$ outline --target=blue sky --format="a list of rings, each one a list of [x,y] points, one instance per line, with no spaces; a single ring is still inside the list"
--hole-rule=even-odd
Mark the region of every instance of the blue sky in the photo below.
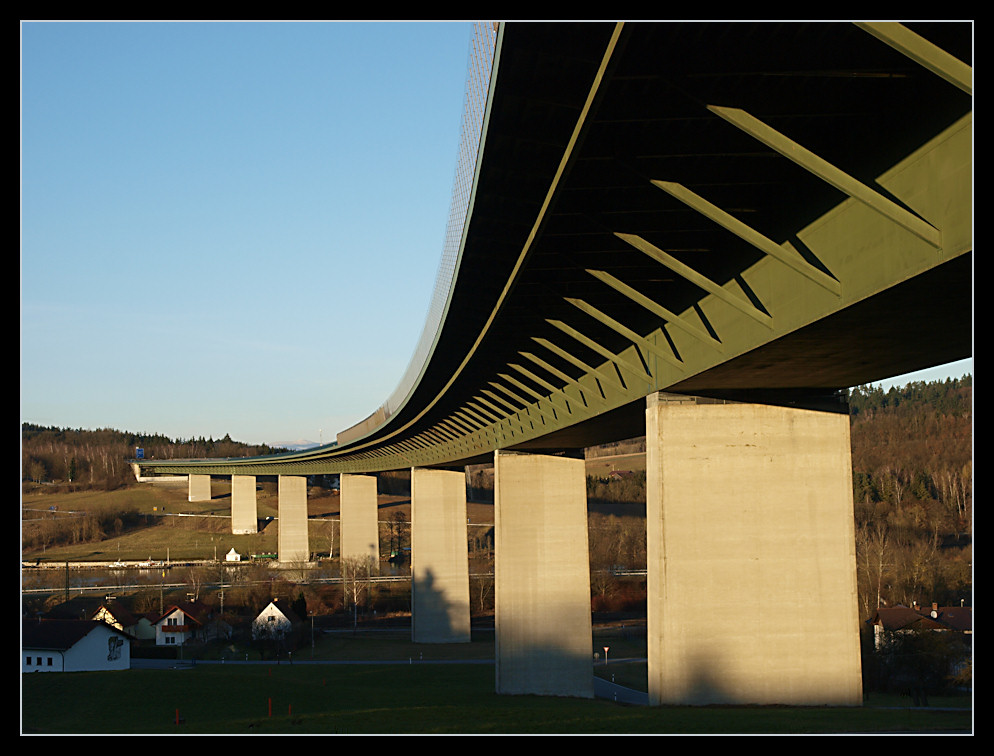
[[[376,409],[398,384],[421,333],[442,251],[456,163],[472,24],[468,23],[22,23],[21,392],[21,420],[50,425],[156,432],[172,437],[230,436],[248,442],[324,441]]]
[[[420,336],[442,251],[456,163],[472,24],[468,23],[42,23],[21,24],[21,420],[38,424],[162,433],[173,438],[224,436],[251,443],[325,442],[378,407],[397,386]],[[973,373],[971,360],[923,379]]]

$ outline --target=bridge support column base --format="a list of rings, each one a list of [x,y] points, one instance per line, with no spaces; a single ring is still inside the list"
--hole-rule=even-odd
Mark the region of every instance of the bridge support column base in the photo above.
[[[256,476],[235,475],[231,476],[231,521],[233,534],[254,534],[258,532],[258,518],[256,484]]]
[[[379,540],[377,510],[377,479],[376,475],[342,474],[340,478],[340,505],[341,535],[340,556],[342,561],[357,560],[367,563],[370,570],[377,571],[379,564]]]
[[[495,456],[495,645],[496,691],[500,694],[524,694],[593,697],[590,596],[585,467],[582,459],[496,451]]]
[[[465,473],[458,471],[416,468],[411,470],[412,570],[412,641],[419,643],[469,643],[471,638]]]
[[[646,449],[647,479],[648,657],[649,695],[651,704],[745,704],[860,705],[862,694],[857,605],[849,414],[730,402],[718,403],[659,394],[648,397]]]
[[[210,501],[212,496],[211,479],[211,475],[190,474],[188,482],[188,502]]]
[[[289,476],[279,475],[278,480],[278,556],[280,563],[306,563],[310,557],[307,514],[307,495],[306,476]]]

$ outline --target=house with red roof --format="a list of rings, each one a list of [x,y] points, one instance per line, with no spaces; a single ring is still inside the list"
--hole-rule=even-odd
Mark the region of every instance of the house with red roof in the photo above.
[[[155,645],[167,645],[181,646],[192,640],[206,640],[207,608],[195,601],[170,606],[153,624],[155,631]]]
[[[219,638],[228,638],[231,634],[231,627],[225,622],[213,616],[210,608],[198,602],[186,602],[171,606],[159,617],[153,623],[155,642],[157,646],[180,646],[192,642],[204,642]]]

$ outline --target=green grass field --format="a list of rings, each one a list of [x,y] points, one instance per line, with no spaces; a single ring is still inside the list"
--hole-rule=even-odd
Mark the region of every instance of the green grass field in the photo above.
[[[652,734],[971,733],[973,713],[968,709],[957,710],[893,708],[695,707],[637,707],[596,700],[494,694],[494,669],[488,664],[392,664],[344,665],[285,663],[244,665],[200,664],[189,669],[139,670],[109,673],[32,674],[22,675],[22,733],[27,734],[541,734]]]

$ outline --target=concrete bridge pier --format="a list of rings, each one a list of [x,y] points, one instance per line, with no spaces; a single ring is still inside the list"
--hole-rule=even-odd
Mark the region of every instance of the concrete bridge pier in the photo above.
[[[585,467],[583,459],[499,451],[495,452],[495,645],[496,691],[500,694],[524,694],[593,697],[591,622]]]
[[[471,638],[467,526],[466,485],[465,472],[440,469],[413,468],[411,472],[412,640],[418,643],[469,643]]]
[[[258,532],[258,517],[256,483],[256,476],[238,475],[231,475],[231,525],[233,534],[254,534]]]
[[[832,412],[659,394],[648,396],[646,413],[648,618],[648,667],[650,704],[737,704],[860,705],[862,696],[857,601],[849,419],[846,410]]]
[[[188,502],[210,501],[212,493],[211,484],[211,476],[208,474],[190,474],[188,484]]]
[[[377,497],[377,475],[347,474],[342,473],[340,477],[340,505],[341,535],[340,556],[342,560],[355,559],[369,560],[371,569],[377,570],[379,561],[379,543]]]
[[[307,480],[305,476],[295,476],[279,475],[278,480],[278,559],[280,563],[299,563],[309,561],[310,556],[307,514]]]

